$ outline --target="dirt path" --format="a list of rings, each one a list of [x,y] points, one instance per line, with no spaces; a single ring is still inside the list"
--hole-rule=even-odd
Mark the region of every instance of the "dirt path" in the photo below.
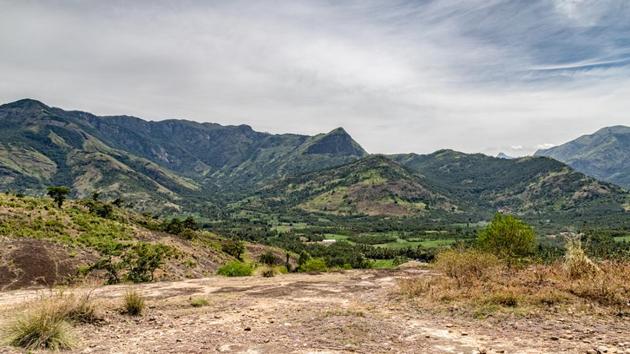
[[[193,280],[147,284],[136,286],[148,299],[149,308],[144,316],[135,319],[110,311],[106,313],[106,323],[98,326],[88,325],[76,327],[81,341],[76,353],[208,353],[212,352],[241,353],[473,353],[598,353],[630,353],[630,321],[616,318],[575,318],[563,316],[476,320],[446,313],[419,310],[396,294],[396,277],[423,276],[423,270],[409,269],[398,271],[352,271],[317,275],[291,274],[268,278],[230,278],[216,277]],[[0,293],[0,315],[37,296],[38,291],[29,290]],[[128,286],[108,286],[94,291],[97,297],[111,303],[118,302]],[[190,297],[203,297],[209,301],[209,306],[194,308],[190,305]],[[14,353],[20,352],[8,347],[0,347],[0,352]]]

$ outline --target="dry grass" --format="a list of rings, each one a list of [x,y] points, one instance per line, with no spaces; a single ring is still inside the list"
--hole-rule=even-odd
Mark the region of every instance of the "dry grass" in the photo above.
[[[474,281],[481,280],[487,277],[502,265],[501,261],[495,256],[491,254],[475,250],[467,250],[463,251],[457,250],[448,250],[442,252],[436,257],[435,268],[445,274],[449,277],[455,279],[459,287],[472,284]]]
[[[459,254],[448,253],[448,266],[440,265],[442,257],[438,257],[435,268],[442,271],[440,274],[399,280],[399,290],[402,295],[413,299],[422,306],[432,308],[453,306],[484,315],[499,311],[537,312],[554,307],[558,309],[576,309],[609,313],[629,312],[630,308],[630,262],[607,262],[589,265],[583,261],[575,261],[575,253],[566,257],[572,260],[548,265],[533,265],[518,269],[495,265],[483,256],[482,261],[476,267],[468,267],[468,263],[474,263],[471,254],[465,255]],[[587,269],[584,273],[578,276],[576,269]],[[455,264],[461,265],[458,270]],[[478,266],[485,263],[485,267]]]
[[[566,244],[566,251],[564,263],[564,268],[569,278],[574,279],[587,277],[588,278],[595,276],[601,272],[600,268],[587,256],[583,249],[579,237],[569,238]]]
[[[90,292],[79,295],[70,294],[66,295],[62,291],[43,296],[35,302],[28,304],[28,308],[19,315],[4,328],[5,340],[8,344],[30,350],[44,349],[55,350],[71,349],[76,342],[70,323],[94,323],[101,320]]]
[[[134,290],[128,290],[125,294],[123,301],[123,313],[127,314],[131,316],[140,316],[143,312],[145,308],[145,302],[144,298],[141,294]]]

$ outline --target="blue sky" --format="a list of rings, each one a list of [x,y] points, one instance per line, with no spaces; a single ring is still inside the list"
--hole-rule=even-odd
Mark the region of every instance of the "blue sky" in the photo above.
[[[98,114],[129,114],[148,119],[182,118],[226,124],[248,124],[261,131],[313,134],[344,126],[369,152],[429,152],[446,147],[468,152],[528,154],[543,146],[558,144],[606,126],[630,123],[630,0],[431,1],[136,1],[52,1],[0,1],[0,101],[5,102],[29,96],[62,108],[86,110]]]

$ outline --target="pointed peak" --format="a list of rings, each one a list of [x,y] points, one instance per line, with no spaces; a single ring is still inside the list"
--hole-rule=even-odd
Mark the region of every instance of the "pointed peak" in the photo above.
[[[8,103],[0,106],[0,108],[27,109],[45,109],[49,108],[49,107],[40,101],[32,99],[26,98],[27,99],[23,99]]]
[[[342,127],[338,127],[332,130],[328,133],[325,135],[337,135],[335,134],[342,135],[349,135],[346,130]]]

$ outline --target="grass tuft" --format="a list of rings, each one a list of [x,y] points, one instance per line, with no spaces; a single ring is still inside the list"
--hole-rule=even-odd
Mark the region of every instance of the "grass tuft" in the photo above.
[[[134,290],[128,290],[125,295],[123,301],[123,309],[125,313],[131,316],[140,316],[143,312],[145,308],[145,302],[144,298],[141,294]]]

